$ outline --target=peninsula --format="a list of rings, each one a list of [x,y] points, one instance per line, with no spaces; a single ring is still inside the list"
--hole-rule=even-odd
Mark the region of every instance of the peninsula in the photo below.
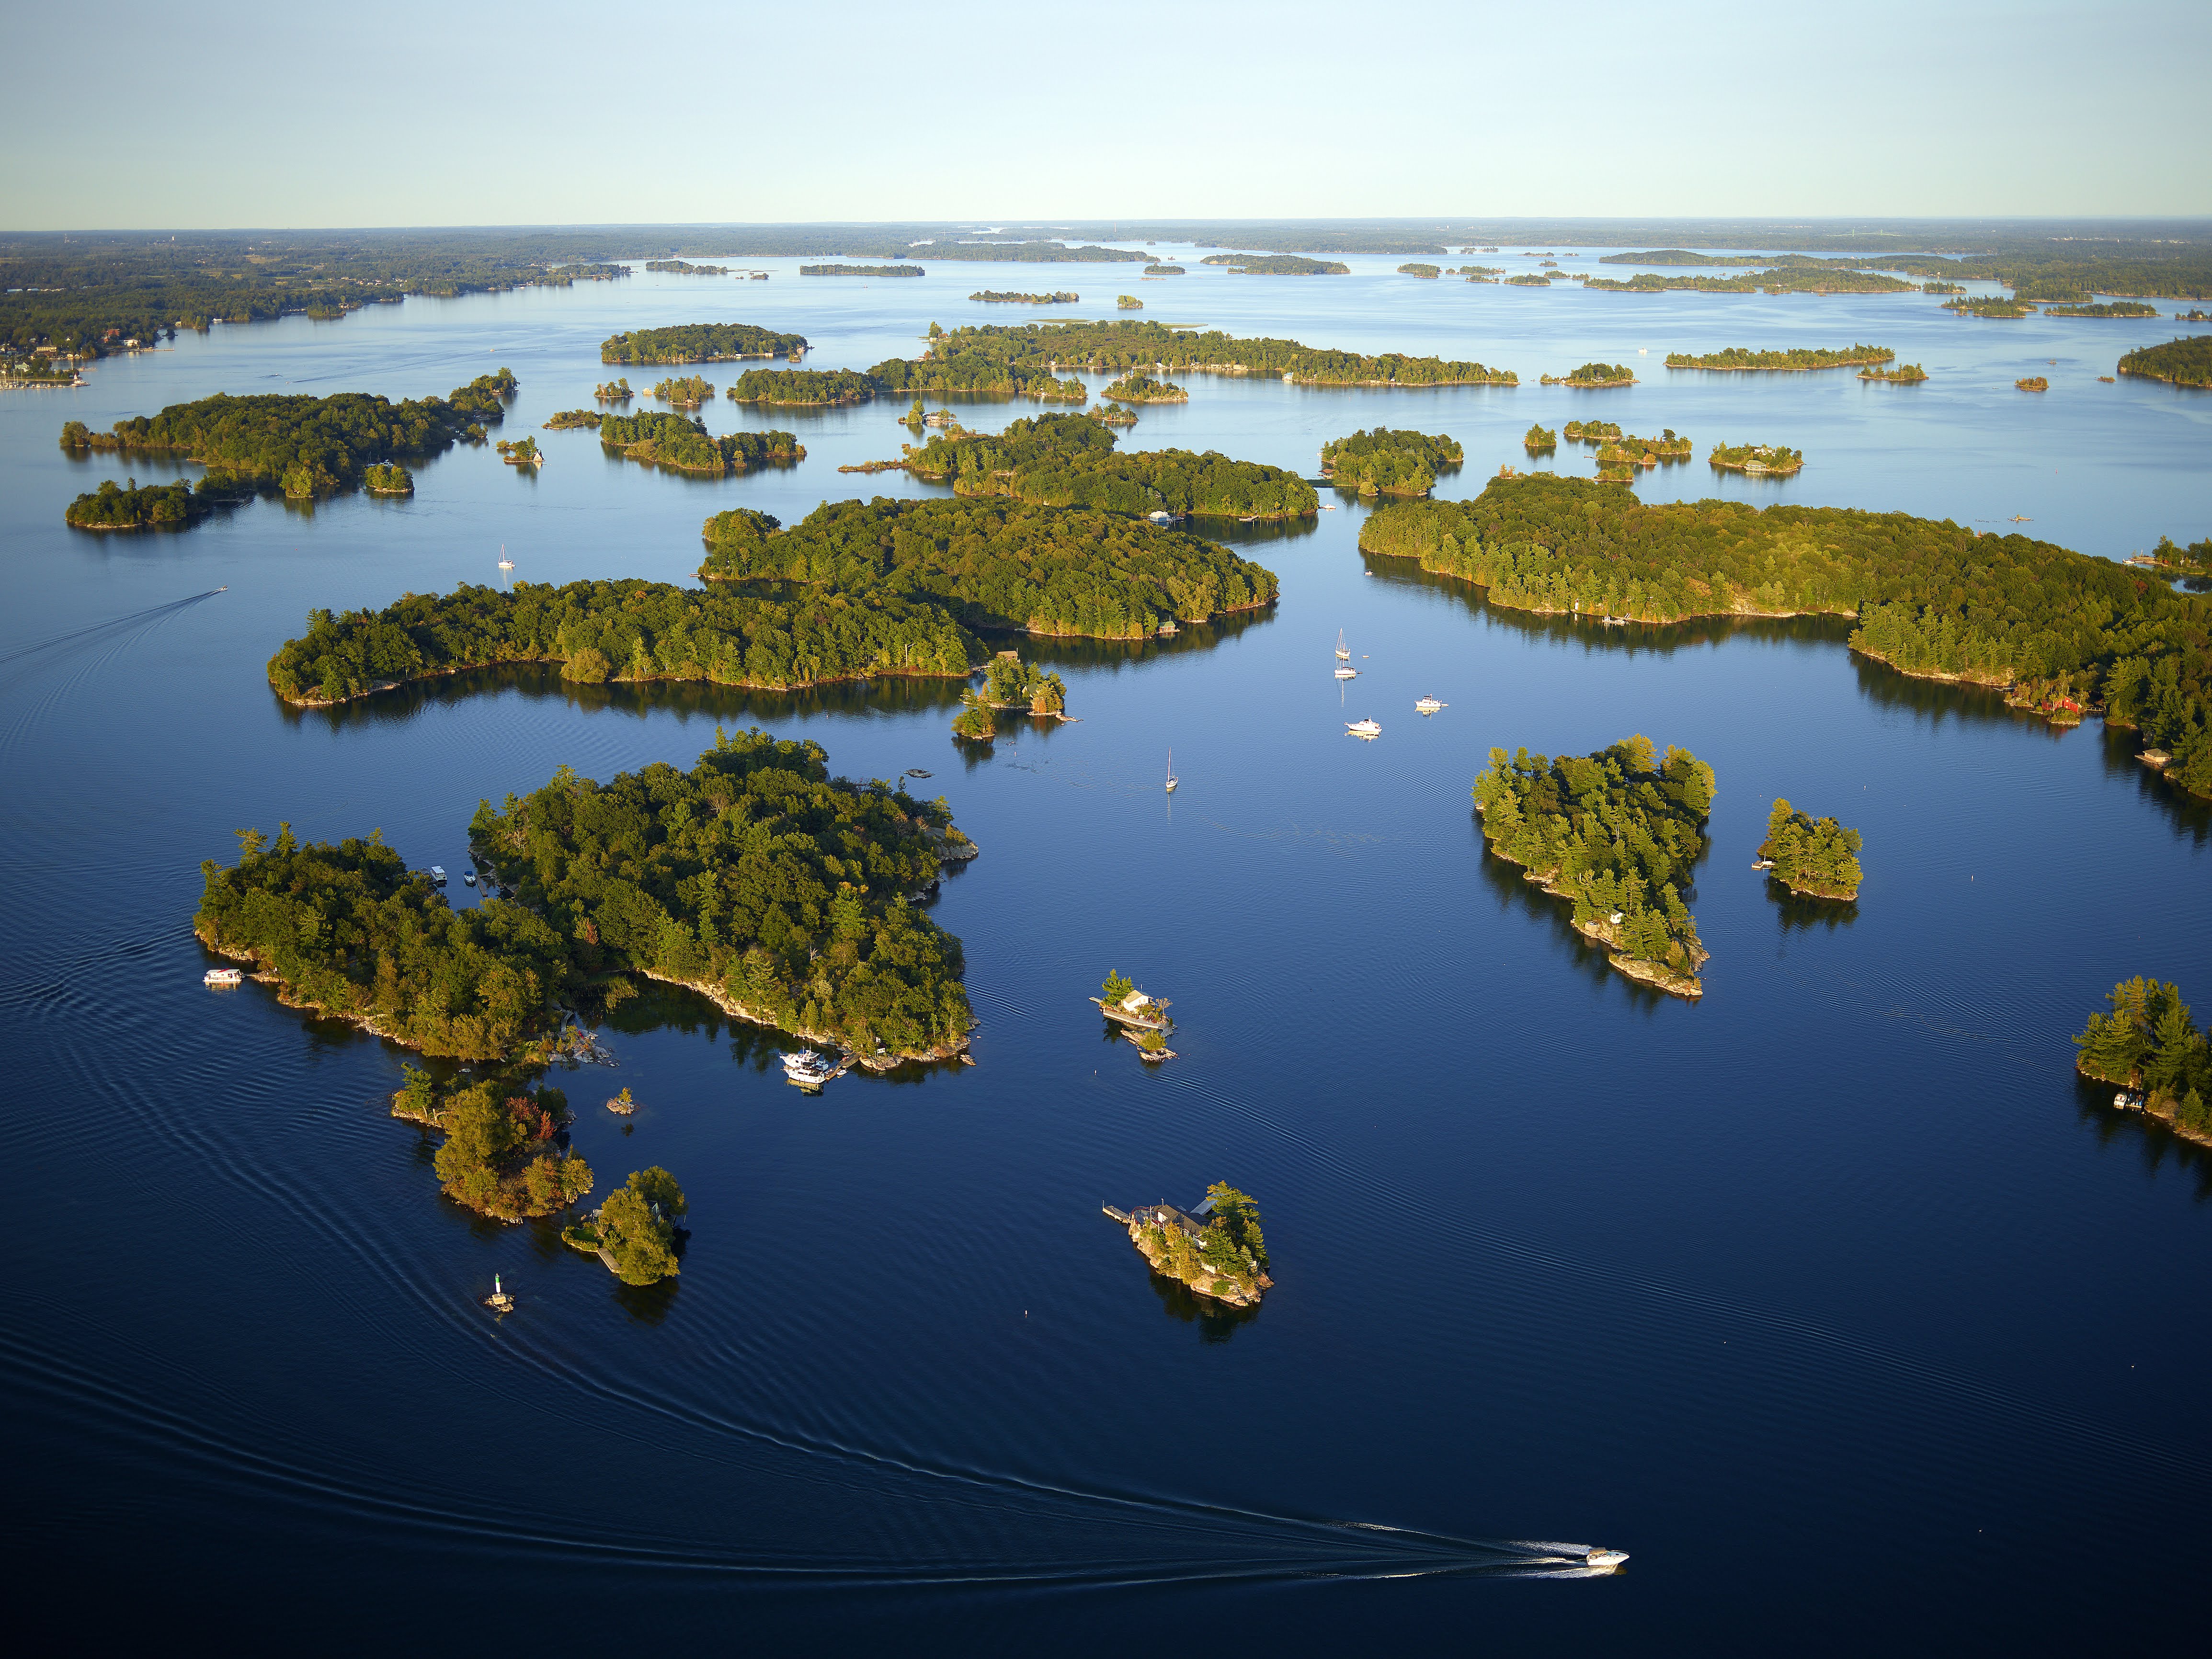
[[[836,406],[866,402],[882,394],[885,388],[874,376],[849,369],[815,370],[793,368],[785,370],[757,369],[746,371],[726,388],[726,398],[734,402],[781,406]]]
[[[460,441],[483,442],[487,427],[499,425],[519,383],[504,368],[445,397],[394,404],[374,394],[214,396],[117,422],[109,432],[96,434],[78,420],[64,423],[59,443],[65,451],[158,455],[198,462],[208,471],[189,497],[144,497],[139,510],[115,507],[112,489],[98,493],[108,505],[95,509],[93,495],[80,496],[64,515],[74,525],[93,514],[140,510],[150,525],[195,523],[219,502],[242,500],[258,492],[280,492],[293,500],[313,500],[361,486],[368,466],[394,459],[435,457]],[[120,523],[82,527],[131,527]]]
[[[1801,470],[1804,462],[1801,452],[1784,447],[1765,445],[1731,446],[1717,442],[1709,453],[1709,463],[1717,469],[1737,471],[1749,474],[1790,475]]]
[[[1424,496],[1433,488],[1440,473],[1458,469],[1465,459],[1462,444],[1449,434],[1431,435],[1412,430],[1392,430],[1380,427],[1325,442],[1321,452],[1322,471],[1340,489],[1352,490],[1363,497],[1382,495]]]
[[[984,290],[973,293],[968,297],[972,301],[1000,303],[1018,303],[1037,306],[1078,303],[1081,298],[1079,293],[1067,291],[1057,291],[1048,294],[1020,293]]]
[[[1085,416],[1054,414],[1014,421],[1000,434],[966,433],[933,437],[924,447],[907,447],[903,463],[913,477],[935,483],[950,482],[962,496],[1005,496],[1043,506],[1091,509],[1141,517],[1153,514],[1273,520],[1308,516],[1318,511],[1318,497],[1306,480],[1281,469],[1178,449],[1120,453],[1115,433]]]
[[[2178,337],[2166,343],[2130,350],[2118,360],[2116,374],[2165,381],[2181,386],[2212,387],[2212,334]]]
[[[788,432],[738,432],[717,437],[708,434],[702,420],[665,412],[647,411],[632,416],[603,416],[598,428],[602,445],[631,459],[684,471],[727,476],[765,465],[789,465],[805,459],[805,450]]]
[[[1834,817],[1814,819],[1794,808],[1786,799],[1778,799],[1771,811],[1765,838],[1756,852],[1757,867],[1768,868],[1771,878],[1797,895],[1840,901],[1856,901],[1863,877],[1856,855],[1863,848],[1860,831],[1841,826]]]
[[[2172,757],[2163,775],[2181,787],[2212,799],[2212,597],[2180,593],[2154,574],[2017,535],[1982,535],[1956,523],[1852,509],[1713,501],[1645,504],[1617,486],[1538,472],[1492,481],[1473,501],[1396,501],[1376,509],[1360,528],[1359,548],[1370,556],[1405,558],[1484,588],[1491,605],[1547,614],[1629,617],[1657,623],[1702,617],[1829,615],[1851,619],[1850,649],[1907,675],[2002,688],[2011,704],[2069,724],[2100,706],[2107,724],[2140,728],[2147,747]]]
[[[1205,1199],[1188,1212],[1162,1203],[1125,1212],[1107,1206],[1107,1215],[1126,1224],[1131,1240],[1156,1273],[1182,1284],[1199,1294],[1235,1308],[1255,1307],[1273,1284],[1256,1204],[1249,1195],[1222,1182],[1209,1187]]]
[[[1636,384],[1636,377],[1626,365],[1587,362],[1562,377],[1541,376],[1541,384],[1589,388],[1623,386]]]
[[[1236,337],[1218,332],[1176,330],[1151,320],[1127,320],[970,326],[947,332],[933,325],[928,352],[920,360],[889,360],[871,370],[893,392],[906,394],[952,391],[1085,400],[1088,394],[1081,380],[1054,379],[1061,368],[1081,368],[1101,373],[1140,370],[1265,376],[1304,385],[1411,387],[1467,385],[1516,385],[1515,374],[1475,363],[1389,354],[1375,356],[1310,348],[1292,340]]]
[[[2084,1077],[2117,1086],[2122,1092],[2113,1102],[2162,1119],[2182,1137],[2212,1145],[2212,1044],[2195,1023],[2175,984],[2140,977],[2118,984],[2108,995],[2109,1013],[2093,1013],[2085,1030],[2072,1039],[2079,1050],[2075,1068]]]
[[[1495,747],[1473,791],[1488,851],[1526,870],[1525,879],[1572,902],[1572,927],[1607,948],[1613,968],[1669,994],[1694,1000],[1703,994],[1698,972],[1708,957],[1680,895],[1710,846],[1705,831],[1716,788],[1714,772],[1688,751],[1671,746],[1659,757],[1649,739],[1639,735],[1585,757],[1547,757]]]
[[[601,362],[619,364],[679,364],[793,356],[804,353],[808,344],[804,336],[777,332],[745,324],[704,324],[661,327],[615,334],[601,343]]]
[[[1733,348],[1700,356],[1671,353],[1665,359],[1667,368],[1722,372],[1774,371],[1802,371],[1891,362],[1896,353],[1887,349],[1856,344],[1847,348],[1769,349]]]

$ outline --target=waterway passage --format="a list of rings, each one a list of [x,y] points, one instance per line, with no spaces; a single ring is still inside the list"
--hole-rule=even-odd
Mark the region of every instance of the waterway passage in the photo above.
[[[2212,1164],[2075,1083],[2067,1038],[2117,978],[2151,972],[2212,1006],[2212,811],[2172,793],[2095,723],[2063,735],[1967,692],[1856,662],[1831,623],[1598,631],[1490,609],[1473,589],[1360,557],[1356,502],[1244,548],[1282,577],[1273,611],[1139,650],[1044,647],[1080,724],[1011,731],[986,758],[955,749],[949,690],[896,684],[780,698],[697,687],[576,689],[543,672],[479,677],[305,715],[276,702],[262,665],[306,615],[497,576],[690,579],[706,514],[913,489],[836,466],[897,453],[902,402],[816,414],[711,407],[708,424],[794,428],[811,453],[798,468],[708,483],[604,458],[591,433],[538,431],[609,375],[596,345],[616,330],[726,318],[804,332],[824,368],[916,353],[926,326],[1018,316],[965,300],[1001,267],[846,284],[772,261],[767,283],[658,276],[227,329],[94,370],[89,389],[0,400],[0,506],[12,603],[0,620],[0,902],[18,1074],[1,1108],[18,1169],[0,1381],[12,1449],[14,1601],[129,1634],[204,1617],[244,1633],[748,1636],[765,1648],[1108,1648],[1144,1633],[1239,1634],[1287,1652],[1491,1640],[1516,1650],[1857,1652],[1894,1630],[2029,1652],[2191,1631],[2210,1447],[2193,1401],[2212,1358],[2192,1298],[2212,1257]],[[189,926],[203,859],[234,857],[238,827],[332,838],[377,828],[413,862],[460,869],[478,799],[698,754],[720,724],[811,737],[854,779],[927,769],[983,853],[938,900],[982,1021],[973,1067],[790,1089],[764,1034],[678,996],[639,996],[602,1031],[620,1066],[564,1077],[601,1187],[658,1163],[685,1185],[695,1235],[678,1282],[629,1292],[544,1228],[481,1223],[437,1198],[428,1141],[385,1113],[404,1054],[284,1009],[262,988],[209,993]],[[1442,493],[1474,495],[1535,420],[1689,432],[1701,459],[1650,476],[1640,493],[1892,507],[2033,532],[2106,556],[2212,533],[2212,398],[2096,376],[2169,324],[1961,321],[1926,296],[1607,295],[1414,281],[1370,258],[1344,279],[1231,278],[1186,254],[1188,278],[1067,267],[1013,285],[1081,289],[1087,317],[1134,291],[1161,321],[1511,367],[1522,388],[1338,392],[1200,376],[1122,437],[1312,470],[1322,440],[1378,424],[1454,433],[1468,459]],[[413,499],[252,504],[185,534],[100,539],[64,528],[63,507],[100,478],[197,470],[64,455],[55,433],[223,390],[438,393],[502,363],[523,383],[503,434],[536,434],[552,458],[537,477],[468,448],[420,467]],[[1694,1007],[1627,984],[1481,845],[1467,791],[1491,745],[1583,753],[1638,731],[1712,763],[1721,791],[1692,907],[1713,958]],[[1259,1198],[1279,1285],[1255,1315],[1223,1318],[1156,1287],[1098,1205],[1189,1201],[1224,1178]],[[1869,880],[1855,912],[1778,905],[1747,864],[1776,795],[1862,828]],[[1865,386],[1851,374],[1669,375],[1666,351],[1869,341],[1928,368],[1925,386]],[[1148,1073],[1085,1000],[1112,968],[1176,1001],[1177,1060]],[[1626,1548],[1627,1571],[1601,1583],[1523,1582],[1553,1539]],[[1802,448],[1789,481],[1714,475],[1701,455],[1716,439]],[[1635,388],[1579,393],[1534,385],[1591,358],[1636,366]],[[2082,1538],[2154,1571],[2082,1571]],[[477,1305],[497,1273],[520,1305],[501,1322]],[[594,1103],[626,1085],[643,1106],[619,1121]],[[963,404],[986,428],[1035,406]],[[1330,678],[1340,628],[1360,678]]]

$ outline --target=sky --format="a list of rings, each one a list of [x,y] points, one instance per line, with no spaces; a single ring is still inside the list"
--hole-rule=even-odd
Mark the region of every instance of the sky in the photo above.
[[[2195,216],[2212,212],[2211,4],[2152,0],[1953,5],[1864,0],[1846,6],[1382,0],[976,3],[974,0],[648,0],[488,7],[393,0],[364,9],[220,1],[190,10],[127,0],[88,13],[7,0],[10,89],[0,106],[0,229],[1204,217],[1612,216]]]

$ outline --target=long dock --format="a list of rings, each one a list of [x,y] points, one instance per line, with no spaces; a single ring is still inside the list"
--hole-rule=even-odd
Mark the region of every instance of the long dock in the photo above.
[[[1102,1211],[1107,1216],[1125,1225],[1130,1224],[1133,1218],[1129,1214],[1109,1204],[1102,1204]]]

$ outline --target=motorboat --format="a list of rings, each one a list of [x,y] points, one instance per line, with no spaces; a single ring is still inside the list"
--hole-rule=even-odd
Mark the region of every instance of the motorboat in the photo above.
[[[428,866],[428,873],[435,884],[444,886],[447,880],[447,873],[441,866],[434,865]]]
[[[477,884],[477,876],[473,871],[464,871],[462,878],[465,884],[472,887]]]
[[[1357,677],[1358,671],[1346,664],[1337,666],[1334,671],[1334,677],[1340,680],[1345,680]]]
[[[242,982],[243,974],[241,969],[235,968],[216,968],[207,970],[204,975],[204,984],[210,987],[237,986]]]
[[[1346,724],[1347,733],[1366,738],[1379,737],[1382,728],[1377,721],[1370,718]]]
[[[843,1067],[836,1057],[811,1050],[784,1054],[783,1060],[788,1081],[803,1087],[817,1088],[839,1074]]]
[[[1585,1556],[1585,1565],[1592,1568],[1605,1571],[1616,1570],[1630,1558],[1625,1552],[1603,1548],[1591,1548]]]
[[[1417,702],[1415,707],[1418,712],[1425,715],[1433,714],[1449,705],[1432,696],[1425,696]]]

